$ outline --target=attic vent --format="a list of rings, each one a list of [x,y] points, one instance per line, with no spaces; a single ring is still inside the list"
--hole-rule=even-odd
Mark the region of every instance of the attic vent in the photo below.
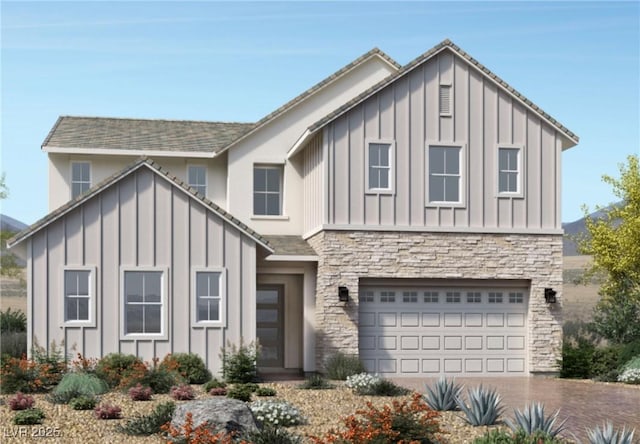
[[[439,110],[441,115],[451,115],[451,85],[440,85],[440,91],[439,95],[440,103]]]

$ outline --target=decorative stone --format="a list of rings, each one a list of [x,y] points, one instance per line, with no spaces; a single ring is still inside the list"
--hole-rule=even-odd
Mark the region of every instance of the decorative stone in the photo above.
[[[246,403],[238,400],[226,398],[211,398],[213,399],[196,400],[178,404],[175,410],[172,418],[171,425],[177,429],[181,429],[185,422],[186,414],[190,412],[192,415],[194,428],[204,423],[208,424],[207,428],[214,434],[224,430],[228,432],[250,430],[256,430],[258,427],[253,414]]]

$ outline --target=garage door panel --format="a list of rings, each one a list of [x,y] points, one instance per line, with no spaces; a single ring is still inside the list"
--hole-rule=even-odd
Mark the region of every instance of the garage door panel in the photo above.
[[[402,359],[401,362],[401,372],[404,373],[419,373],[420,371],[420,360],[418,359]]]
[[[375,350],[376,348],[376,341],[375,336],[360,336],[359,339],[359,346],[361,350]]]
[[[503,373],[505,369],[504,363],[504,359],[497,359],[493,358],[495,359],[487,359],[487,371],[490,372],[494,372]]]
[[[524,371],[524,368],[525,364],[524,359],[515,359],[511,358],[513,359],[507,359],[507,371],[510,372],[515,372],[520,373]]]
[[[360,312],[359,317],[359,323],[360,327],[374,327],[375,325],[376,314],[373,312]]]
[[[423,336],[422,339],[422,346],[423,350],[439,350],[440,348],[440,337],[438,336]]]
[[[419,336],[402,336],[401,339],[401,349],[404,350],[419,350],[420,346],[420,340]]]
[[[458,359],[444,359],[444,371],[447,373],[462,373],[462,361],[464,361],[460,358]]]
[[[378,325],[382,327],[396,327],[397,325],[397,314],[395,313],[383,312],[378,314]]]
[[[439,327],[440,325],[440,313],[436,313],[429,312],[425,313],[422,313],[422,323],[423,327]]]
[[[395,359],[379,359],[378,362],[378,372],[381,373],[397,373],[397,360]]]
[[[379,349],[384,350],[396,350],[397,348],[397,337],[395,336],[379,336],[378,339],[378,344]]]
[[[462,337],[460,336],[445,336],[444,339],[444,346],[445,350],[462,350]]]
[[[504,326],[504,314],[502,313],[488,313],[486,316],[486,325],[489,327],[500,327]]]
[[[462,313],[445,313],[444,316],[444,323],[445,327],[461,327],[462,325]]]
[[[417,313],[401,313],[401,326],[404,327],[419,327],[419,314]]]
[[[438,359],[423,359],[422,362],[422,369],[423,373],[440,373],[440,360]]]
[[[482,373],[483,369],[483,360],[481,359],[465,359],[465,372],[468,373]]]
[[[482,350],[482,336],[466,336],[465,339],[465,349],[468,350]]]
[[[480,313],[466,313],[465,316],[465,326],[468,327],[482,327],[482,323],[483,315]]]
[[[504,337],[502,336],[487,336],[487,349],[490,350],[504,350]]]
[[[507,339],[507,349],[510,350],[524,350],[525,348],[525,341],[524,336],[508,336]]]
[[[524,327],[525,323],[525,318],[524,314],[518,313],[510,313],[508,314],[507,315],[507,325],[510,327]]]

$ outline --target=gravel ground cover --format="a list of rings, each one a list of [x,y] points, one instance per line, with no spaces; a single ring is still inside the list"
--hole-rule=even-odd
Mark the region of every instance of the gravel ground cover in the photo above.
[[[11,411],[6,403],[10,395],[3,395],[1,399],[5,402],[0,407],[0,442],[9,443],[57,442],[62,443],[160,443],[165,441],[159,436],[143,437],[133,437],[119,433],[116,429],[116,425],[131,417],[150,413],[157,404],[171,400],[168,395],[154,395],[152,401],[131,401],[125,393],[111,392],[101,397],[101,401],[116,404],[122,408],[123,420],[97,420],[92,411],[76,411],[66,405],[55,405],[49,402],[43,394],[33,395],[36,401],[35,407],[41,408],[47,416],[42,425],[28,426],[15,426],[12,421],[15,412]],[[274,388],[277,392],[275,399],[286,400],[299,408],[307,420],[306,424],[288,428],[292,431],[303,436],[312,435],[320,436],[330,429],[342,427],[341,418],[354,413],[358,409],[363,408],[368,400],[378,407],[400,398],[361,396],[353,394],[348,388],[340,386],[330,390],[299,390],[294,383],[269,383],[260,385]],[[444,436],[445,442],[453,444],[463,444],[472,443],[474,439],[488,431],[487,427],[469,427],[458,412],[443,412],[441,420],[441,428],[447,432]],[[198,385],[194,385],[198,400],[211,397]],[[178,404],[184,401],[174,401]]]

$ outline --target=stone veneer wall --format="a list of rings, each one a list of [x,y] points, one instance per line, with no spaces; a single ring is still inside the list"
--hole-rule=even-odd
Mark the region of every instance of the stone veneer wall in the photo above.
[[[561,319],[562,289],[562,235],[480,234],[363,231],[322,231],[307,240],[319,256],[316,290],[316,360],[318,368],[322,370],[325,359],[337,350],[358,354],[358,303],[359,281],[362,278],[515,279],[531,281],[528,313],[528,327],[529,370],[533,373],[555,373],[559,371],[558,361],[561,357],[562,334]],[[545,304],[544,287],[550,287],[557,291],[558,303],[554,305]],[[351,301],[347,304],[338,301],[338,286],[348,286]]]

